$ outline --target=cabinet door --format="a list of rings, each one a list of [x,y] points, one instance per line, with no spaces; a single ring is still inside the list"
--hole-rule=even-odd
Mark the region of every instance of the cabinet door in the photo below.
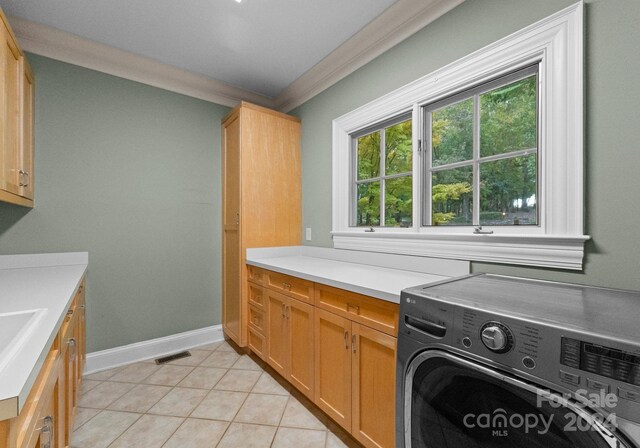
[[[237,344],[241,347],[245,345],[242,330],[242,320],[243,312],[241,298],[242,271],[241,266],[240,213],[240,122],[238,116],[222,128],[223,137],[222,146],[223,181],[223,310],[223,325],[224,333]]]
[[[290,299],[286,314],[288,322],[289,332],[289,366],[287,379],[299,390],[313,401],[314,364],[313,326],[313,320],[314,307],[308,304],[294,299]]]
[[[19,172],[19,183],[21,187],[20,195],[32,200],[34,196],[34,149],[33,138],[34,104],[34,80],[32,72],[26,58],[21,57],[21,82],[22,86],[21,91],[21,131],[20,152],[21,172]]]
[[[314,314],[315,348],[314,353],[315,375],[315,403],[345,429],[351,431],[351,321],[321,309],[315,307]]]
[[[267,348],[267,363],[283,377],[287,376],[289,352],[288,341],[288,324],[286,316],[287,309],[290,299],[282,295],[269,290],[265,289],[265,293],[268,311],[266,336]]]
[[[352,327],[352,401],[353,414],[352,427],[352,433],[357,440],[367,447],[390,448],[394,447],[395,427],[395,381],[396,347],[397,339],[388,335],[353,322]]]
[[[2,47],[0,51],[1,62],[2,116],[1,122],[2,130],[1,166],[0,179],[0,188],[17,195],[21,193],[21,184],[20,141],[21,124],[20,119],[21,79],[20,52],[15,42],[9,32],[0,22],[1,33],[0,34]]]

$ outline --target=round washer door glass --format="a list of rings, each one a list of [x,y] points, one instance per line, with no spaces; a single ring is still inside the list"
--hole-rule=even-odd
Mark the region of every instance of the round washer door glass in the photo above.
[[[419,355],[410,365],[405,383],[405,444],[407,448],[473,448],[496,447],[523,448],[593,448],[632,447],[632,445],[600,425],[592,425],[584,419],[584,415],[592,415],[571,404],[554,402],[543,389],[518,387],[524,383],[517,381],[505,381],[505,375],[496,373],[485,367],[444,352],[439,355]]]

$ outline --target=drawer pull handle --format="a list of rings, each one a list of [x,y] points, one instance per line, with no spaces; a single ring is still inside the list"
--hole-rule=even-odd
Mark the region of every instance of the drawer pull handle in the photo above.
[[[347,310],[349,313],[350,309],[354,309],[355,310],[355,314],[359,315],[360,314],[360,310],[359,306],[347,303]]]
[[[283,289],[286,289],[290,291],[291,289],[291,284],[283,282]]]
[[[344,335],[345,345],[345,349],[348,350],[349,350],[349,332],[345,330]]]

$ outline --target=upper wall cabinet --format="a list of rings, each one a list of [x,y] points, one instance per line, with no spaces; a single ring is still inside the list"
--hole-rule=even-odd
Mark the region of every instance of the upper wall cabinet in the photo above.
[[[21,50],[5,16],[0,10],[0,85],[0,201],[16,204],[33,208],[34,189],[33,158],[34,79],[30,68]]]

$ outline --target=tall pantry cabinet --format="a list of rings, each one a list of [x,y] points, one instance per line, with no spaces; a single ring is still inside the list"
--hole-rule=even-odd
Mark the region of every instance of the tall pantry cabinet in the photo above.
[[[299,245],[301,241],[301,172],[300,149],[300,122],[297,118],[248,103],[243,102],[222,120],[223,218],[223,300],[222,315],[223,329],[226,336],[242,347],[247,346],[249,309],[248,300],[247,271],[245,261],[245,248],[276,246]]]

